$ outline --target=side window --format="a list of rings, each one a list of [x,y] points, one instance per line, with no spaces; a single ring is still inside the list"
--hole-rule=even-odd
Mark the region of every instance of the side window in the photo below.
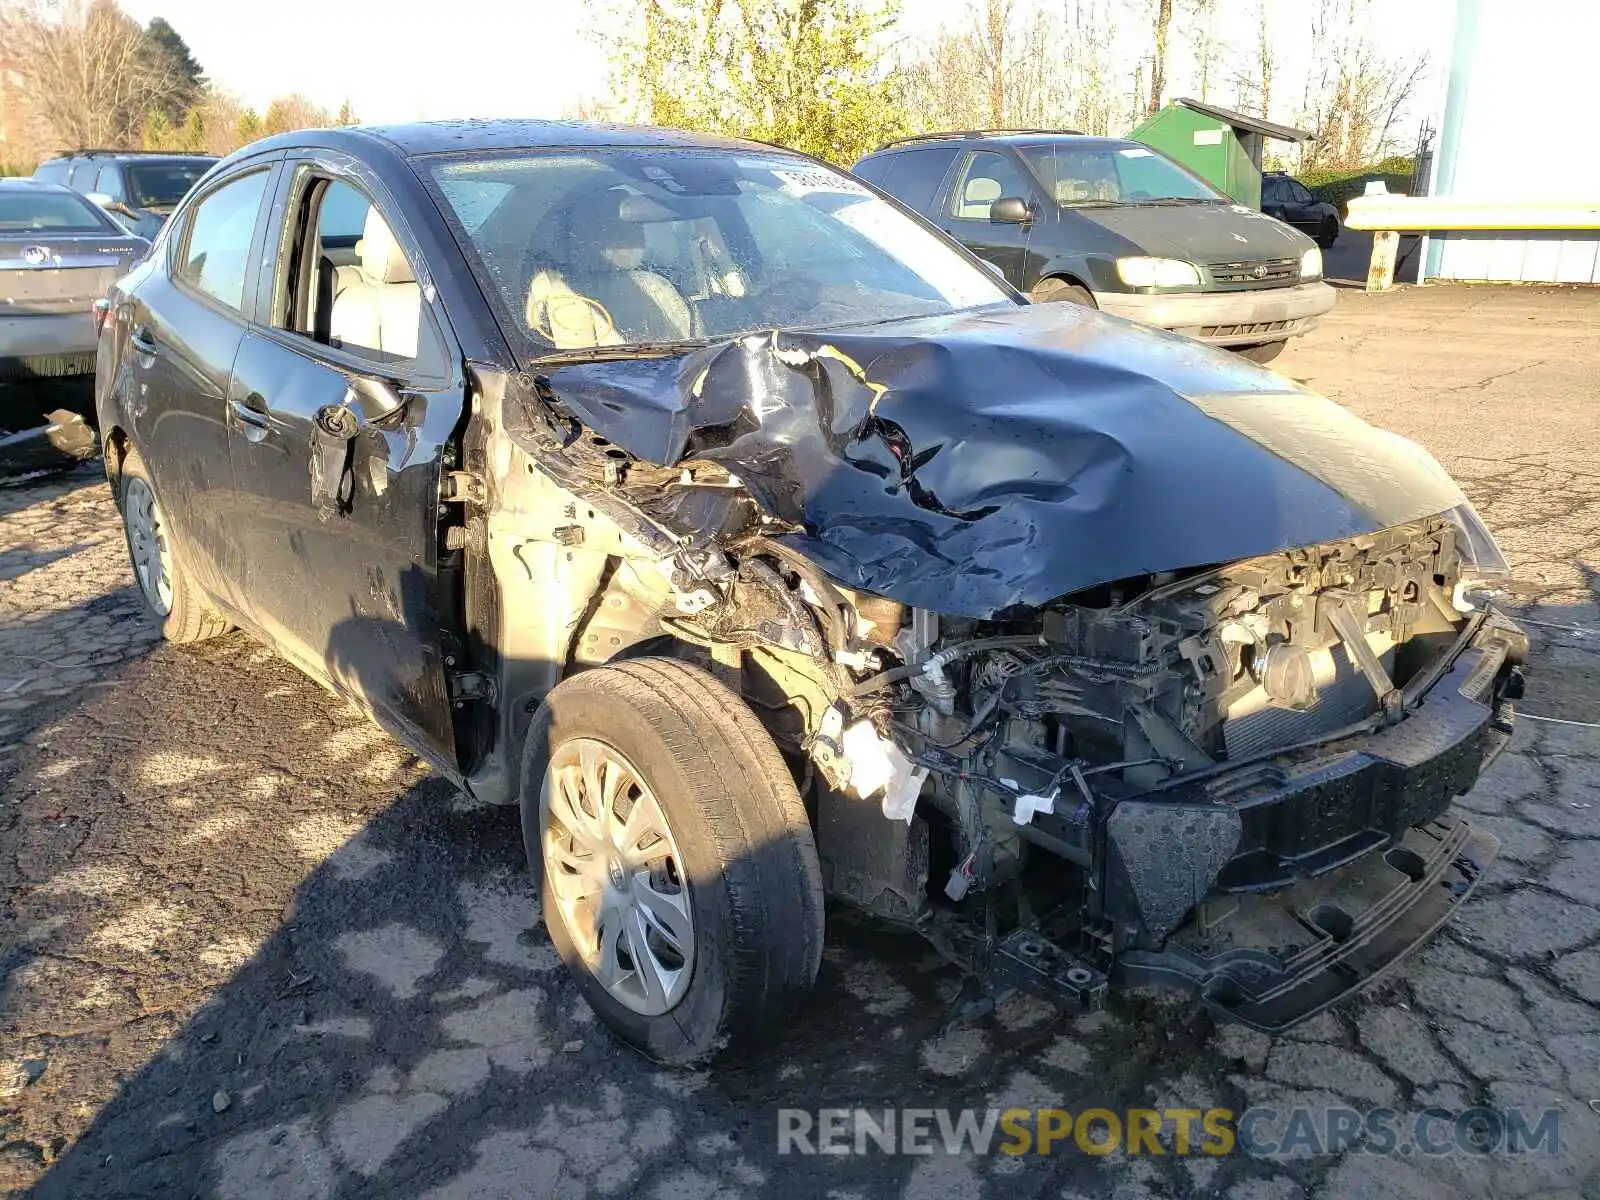
[[[178,279],[235,310],[241,312],[250,250],[269,174],[263,170],[235,179],[206,195],[193,210],[176,274]]]
[[[952,193],[949,207],[950,215],[959,219],[988,220],[993,201],[1005,197],[1031,198],[1033,190],[1020,164],[1007,155],[989,151],[971,153]]]
[[[79,159],[71,165],[68,180],[69,186],[78,191],[86,193],[94,190],[94,184],[100,165],[95,159]]]
[[[104,194],[118,201],[125,201],[126,197],[122,183],[121,172],[117,164],[111,163],[100,168],[94,187],[90,190]]]
[[[1288,181],[1288,186],[1295,203],[1308,204],[1314,200],[1307,187],[1297,181]]]
[[[885,188],[910,207],[923,214],[931,214],[938,189],[958,151],[953,147],[932,147],[907,151],[900,155],[900,164],[895,173],[893,188]]]
[[[40,165],[34,173],[34,178],[53,183],[65,183],[67,178],[68,163],[64,160],[57,160]]]
[[[1275,177],[1265,177],[1262,183],[1261,198],[1263,204],[1283,204],[1286,198],[1284,192],[1282,181]]]
[[[864,160],[851,169],[854,173],[888,193],[898,196],[894,181],[898,173],[898,168],[904,157],[904,153],[890,153],[875,156]]]
[[[292,298],[286,309],[285,328],[317,342],[389,363],[416,359],[424,321],[420,290],[414,271],[385,218],[365,193],[344,180],[313,178],[306,190],[295,244],[290,256]]]

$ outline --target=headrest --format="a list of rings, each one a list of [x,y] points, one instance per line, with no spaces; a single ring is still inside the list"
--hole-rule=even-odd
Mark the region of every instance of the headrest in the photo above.
[[[1002,197],[1002,189],[999,181],[984,177],[978,177],[969,180],[966,186],[964,199],[968,203],[990,203]]]
[[[415,282],[415,276],[392,232],[376,208],[372,207],[367,212],[362,237],[356,247],[362,273],[372,281],[387,284]]]

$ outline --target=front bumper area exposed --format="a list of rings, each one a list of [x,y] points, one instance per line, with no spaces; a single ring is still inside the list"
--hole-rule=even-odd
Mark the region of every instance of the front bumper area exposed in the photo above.
[[[1527,638],[1512,622],[1494,613],[1475,618],[1432,671],[1409,686],[1403,718],[1382,728],[1279,754],[1117,803],[1105,817],[1099,853],[1102,928],[1119,930],[1114,954],[1085,939],[1082,964],[1102,968],[1112,984],[1163,984],[1191,988],[1215,1016],[1271,1032],[1290,1027],[1383,977],[1457,911],[1499,851],[1499,841],[1486,831],[1444,818],[1454,797],[1468,791],[1509,741]],[[1059,818],[1041,815],[1036,821],[1048,833]]]
[[[1206,292],[1147,295],[1100,292],[1094,297],[1103,311],[1176,332],[1215,346],[1245,346],[1284,340],[1311,331],[1320,316],[1331,310],[1336,300],[1334,289],[1319,279],[1289,287],[1223,292]]]
[[[1501,846],[1497,837],[1463,822],[1451,828],[1438,824],[1408,831],[1396,845],[1355,869],[1332,891],[1308,883],[1273,897],[1249,897],[1245,903],[1257,911],[1231,913],[1230,921],[1248,922],[1259,936],[1284,939],[1288,949],[1279,953],[1243,948],[1204,953],[1203,946],[1171,945],[1159,952],[1127,951],[1119,960],[1114,978],[1123,983],[1164,984],[1193,988],[1214,1017],[1277,1033],[1309,1018],[1383,978],[1457,912],[1480,883]]]

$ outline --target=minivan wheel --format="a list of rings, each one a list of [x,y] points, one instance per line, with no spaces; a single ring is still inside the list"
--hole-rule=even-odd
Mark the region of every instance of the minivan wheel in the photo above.
[[[1263,364],[1270,363],[1280,356],[1288,343],[1283,340],[1275,342],[1235,348],[1235,352],[1241,356],[1254,362]]]
[[[148,472],[136,450],[129,448],[120,462],[116,492],[135,579],[148,612],[160,626],[165,640],[180,643],[199,641],[225,633],[230,626],[209,609],[189,584],[175,550],[172,534],[150,482]]]
[[[643,658],[597,668],[567,679],[551,692],[534,717],[523,757],[521,808],[524,845],[538,880],[547,933],[593,1009],[615,1033],[654,1060],[675,1064],[691,1063],[748,1044],[782,1017],[812,987],[820,964],[823,936],[822,882],[813,836],[792,777],[775,744],[740,698],[700,668],[668,658]]]
[[[1098,307],[1092,295],[1086,288],[1060,278],[1052,277],[1039,280],[1028,295],[1035,303],[1056,302],[1069,302],[1093,308]]]

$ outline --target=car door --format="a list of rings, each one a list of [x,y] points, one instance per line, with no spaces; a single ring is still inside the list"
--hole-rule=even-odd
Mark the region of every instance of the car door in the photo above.
[[[220,565],[235,519],[227,405],[233,363],[244,335],[245,299],[253,294],[267,197],[271,194],[276,166],[270,161],[256,161],[216,181],[185,210],[181,223],[146,267],[137,273],[118,305],[117,320],[127,334],[118,382],[122,412],[133,442],[145,460],[165,516],[175,533],[186,567],[203,589],[230,605],[238,599],[234,582]]]
[[[1010,151],[978,150],[967,154],[958,169],[938,216],[938,224],[978,256],[998,266],[1011,285],[1024,291],[1036,281],[1028,267],[1028,245],[1036,220],[1021,222],[996,222],[990,219],[993,202],[1012,196],[1024,200],[1036,216],[1042,212],[1042,198],[1025,168]]]
[[[451,698],[446,694],[444,633],[451,591],[439,578],[438,515],[445,448],[464,410],[464,372],[445,315],[414,269],[419,257],[401,214],[357,180],[353,163],[321,152],[315,161],[290,159],[274,206],[267,265],[258,290],[257,311],[234,366],[228,407],[233,485],[251,516],[240,523],[229,568],[243,579],[249,620],[304,668],[326,679],[368,709],[380,723],[438,766],[455,767]]]

